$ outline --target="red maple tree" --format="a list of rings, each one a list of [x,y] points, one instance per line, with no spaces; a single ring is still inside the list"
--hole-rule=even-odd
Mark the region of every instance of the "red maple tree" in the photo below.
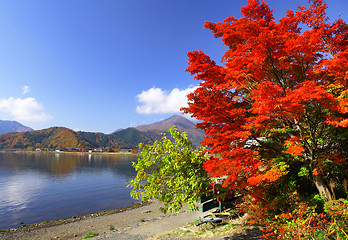
[[[348,69],[348,26],[341,18],[331,23],[325,13],[327,6],[322,0],[311,0],[308,7],[299,7],[295,12],[288,9],[286,16],[276,21],[268,4],[257,0],[249,0],[247,6],[241,8],[243,18],[228,17],[222,22],[214,23],[206,22],[205,27],[211,30],[216,38],[222,38],[222,43],[229,48],[222,57],[223,64],[220,66],[201,51],[188,52],[189,64],[188,70],[200,83],[198,88],[188,96],[189,106],[182,111],[202,121],[196,126],[206,131],[207,136],[203,142],[215,156],[205,162],[204,167],[212,176],[228,176],[223,185],[232,188],[252,188],[264,183],[272,183],[291,176],[308,178],[326,202],[335,198],[334,188],[345,189],[347,195],[347,133],[348,91],[347,87]]]

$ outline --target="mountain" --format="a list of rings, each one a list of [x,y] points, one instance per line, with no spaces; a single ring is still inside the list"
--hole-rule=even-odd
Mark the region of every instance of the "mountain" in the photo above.
[[[147,133],[148,136],[151,136],[157,140],[159,140],[161,136],[161,133],[167,133],[168,129],[171,127],[176,126],[177,129],[181,132],[187,132],[187,135],[190,141],[196,146],[200,145],[200,143],[205,135],[204,131],[195,128],[195,124],[191,121],[184,117],[178,115],[174,115],[174,116],[164,120],[150,124],[137,126],[135,128],[143,132]]]
[[[3,134],[11,132],[19,132],[32,131],[33,129],[29,127],[23,125],[15,121],[8,121],[0,120],[0,134]]]
[[[64,150],[68,148],[103,148],[107,147],[123,149],[134,149],[138,147],[139,143],[151,144],[157,140],[159,140],[163,137],[163,133],[168,135],[168,128],[169,128],[175,125],[179,131],[183,131],[187,132],[188,137],[195,146],[199,146],[204,136],[204,132],[196,129],[194,124],[186,118],[179,116],[174,116],[162,121],[146,125],[142,125],[134,128],[120,129],[111,134],[107,134],[90,132],[76,132],[70,129],[63,127],[54,127],[42,130],[13,133],[7,133],[0,135],[0,149],[34,149],[38,148],[54,150],[59,149]]]
[[[141,131],[148,131],[155,130],[163,132],[167,131],[169,128],[175,125],[178,129],[180,131],[190,131],[195,128],[195,124],[191,121],[184,117],[178,115],[174,115],[174,116],[164,120],[150,124],[137,126],[135,128]]]
[[[168,129],[174,126],[181,132],[187,132],[188,138],[195,146],[199,146],[205,135],[205,133],[201,130],[196,129],[194,123],[186,118],[178,115],[175,115],[167,119],[150,124],[137,126],[133,128],[121,129],[116,130],[111,134],[117,142],[119,148],[136,148],[140,142],[150,144],[157,140],[159,140],[163,137],[163,133],[168,135]]]

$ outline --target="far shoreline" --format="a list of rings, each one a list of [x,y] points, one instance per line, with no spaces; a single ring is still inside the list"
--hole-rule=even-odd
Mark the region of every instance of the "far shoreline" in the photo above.
[[[64,154],[80,154],[97,155],[140,155],[140,153],[126,152],[88,152],[70,151],[72,152],[66,151],[44,151],[26,150],[20,150],[2,149],[4,150],[0,150],[0,152],[4,152],[9,153],[13,152],[14,153],[45,153]]]

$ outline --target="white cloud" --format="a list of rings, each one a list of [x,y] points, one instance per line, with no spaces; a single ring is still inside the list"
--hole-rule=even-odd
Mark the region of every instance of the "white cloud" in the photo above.
[[[51,119],[51,116],[47,114],[44,112],[44,108],[41,104],[37,102],[35,98],[16,98],[10,97],[7,99],[0,99],[0,111],[8,113],[15,119],[13,120],[24,121],[28,121],[43,122],[47,121]]]
[[[27,86],[27,85],[22,88],[22,93],[24,94],[28,93],[30,89],[29,86]]]
[[[137,95],[138,100],[142,105],[136,107],[136,111],[143,114],[162,113],[175,113],[180,112],[180,107],[187,107],[187,94],[192,92],[198,87],[193,87],[182,90],[175,88],[170,92],[165,91],[160,88],[152,88]]]

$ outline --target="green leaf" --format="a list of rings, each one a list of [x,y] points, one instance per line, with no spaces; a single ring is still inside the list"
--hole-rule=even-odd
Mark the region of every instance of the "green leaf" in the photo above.
[[[309,169],[308,171],[307,167],[303,166],[303,168],[302,166],[299,173],[298,171],[298,176],[301,176],[299,177],[304,176],[309,176]]]

